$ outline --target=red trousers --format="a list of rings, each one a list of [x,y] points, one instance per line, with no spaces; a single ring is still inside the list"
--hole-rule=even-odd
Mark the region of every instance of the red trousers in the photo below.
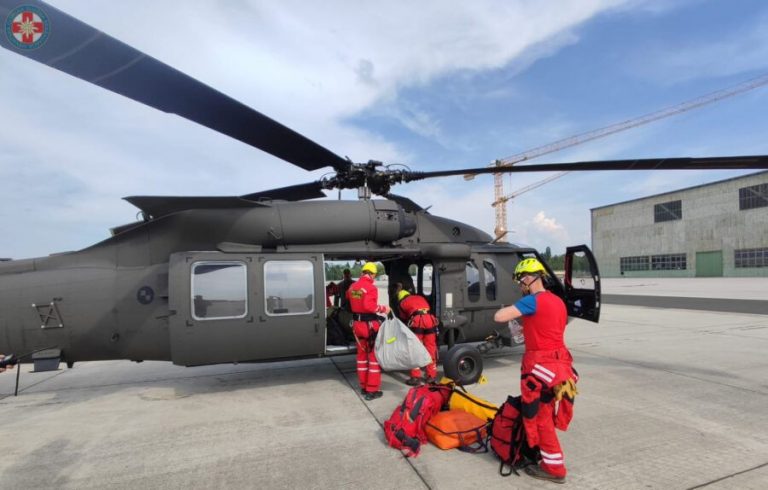
[[[555,476],[564,477],[567,473],[561,447],[555,431],[556,423],[556,402],[552,393],[552,387],[570,378],[577,378],[572,367],[572,357],[566,348],[547,351],[533,351],[524,353],[522,367],[521,390],[525,428],[530,446],[539,446],[542,459],[541,468]],[[572,404],[561,403],[561,410],[566,409],[567,413],[558,413],[558,425],[566,429],[572,415]]]
[[[437,344],[437,334],[431,333],[424,335],[418,329],[413,329],[414,333],[422,343],[433,361],[425,367],[426,373],[428,378],[437,378],[437,355],[438,351]],[[422,373],[420,368],[415,368],[410,371],[410,376],[416,378],[421,378]]]
[[[408,322],[408,325],[412,331],[422,343],[431,357],[432,362],[426,366],[427,378],[437,378],[437,369],[436,365],[438,352],[437,339],[437,327],[439,322],[435,316],[426,312],[421,314],[412,314]],[[411,369],[410,376],[416,378],[421,378],[421,368]]]
[[[540,403],[539,407],[539,411],[536,417],[536,424],[538,433],[541,458],[541,468],[553,475],[560,477],[564,477],[567,471],[564,462],[564,456],[557,436],[555,431],[554,418],[554,400],[547,403]]]
[[[357,356],[356,354],[358,380],[361,388],[367,392],[374,392],[379,391],[381,384],[381,369],[376,358],[373,347],[373,342],[375,335],[379,328],[379,323],[374,321],[369,322],[359,321],[353,321],[353,330],[357,343]]]

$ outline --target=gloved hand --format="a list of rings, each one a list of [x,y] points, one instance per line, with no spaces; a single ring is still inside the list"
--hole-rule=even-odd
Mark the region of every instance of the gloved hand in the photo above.
[[[18,360],[13,354],[4,355],[0,354],[0,373],[8,369],[13,367],[17,364]]]
[[[555,400],[560,401],[564,397],[568,398],[569,400],[573,400],[578,393],[578,388],[577,390],[576,384],[573,379],[569,379],[564,381],[558,385],[554,386],[553,389]]]

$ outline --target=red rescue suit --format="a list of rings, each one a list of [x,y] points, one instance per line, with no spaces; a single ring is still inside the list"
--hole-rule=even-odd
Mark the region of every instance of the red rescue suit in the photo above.
[[[555,432],[555,427],[565,431],[572,416],[573,396],[564,396],[557,402],[553,388],[569,380],[574,384],[578,378],[572,366],[572,357],[564,343],[563,336],[567,321],[567,311],[561,299],[548,290],[535,295],[535,312],[522,317],[523,330],[526,350],[523,357],[521,369],[521,388],[523,420],[529,445],[533,447],[538,445],[542,456],[541,465],[542,469],[555,476],[564,477],[566,472],[562,450]]]
[[[331,298],[332,297],[336,298],[339,293],[339,287],[334,283],[332,282],[327,285],[325,289],[326,301],[326,308],[331,308],[333,305]]]
[[[403,322],[407,324],[422,343],[430,355],[432,362],[426,366],[427,377],[433,379],[437,378],[437,366],[436,368],[438,350],[437,345],[437,329],[439,322],[437,318],[430,313],[430,306],[427,300],[423,296],[412,294],[403,298],[399,303],[400,317]],[[410,376],[414,378],[420,378],[422,373],[420,368],[416,368],[410,371]]]
[[[386,313],[386,308],[378,304],[378,290],[371,275],[363,274],[360,279],[351,285],[347,291],[347,296],[353,316],[353,331],[357,344],[357,371],[359,383],[362,390],[369,393],[378,392],[381,384],[381,370],[374,352],[374,342],[382,320],[376,313]]]

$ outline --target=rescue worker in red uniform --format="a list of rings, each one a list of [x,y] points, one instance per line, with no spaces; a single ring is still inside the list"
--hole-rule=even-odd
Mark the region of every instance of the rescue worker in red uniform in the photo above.
[[[433,361],[426,366],[427,383],[432,383],[436,381],[437,373],[437,331],[439,320],[431,314],[429,302],[422,295],[412,294],[402,288],[397,294],[399,305],[399,317],[409,327],[422,343]],[[420,368],[411,369],[410,377],[405,383],[411,386],[417,386],[421,384],[422,373]]]
[[[502,308],[496,312],[494,319],[499,322],[505,322],[522,317],[522,324],[525,341],[525,349],[521,369],[521,388],[523,420],[529,447],[540,446],[541,464],[526,467],[524,471],[533,477],[559,483],[565,483],[566,470],[562,451],[554,428],[566,430],[572,414],[572,405],[577,375],[572,366],[572,357],[564,343],[564,333],[567,321],[567,311],[564,303],[559,297],[545,289],[543,282],[546,270],[536,258],[527,258],[519,262],[515,270],[515,278],[519,283],[524,295],[515,305]]]
[[[328,309],[332,307],[334,302],[336,302],[339,294],[339,289],[337,283],[331,282],[325,287],[326,301],[326,308]],[[334,299],[332,302],[332,296]]]
[[[378,270],[375,263],[366,262],[361,269],[361,277],[348,288],[347,295],[353,316],[353,331],[357,345],[357,371],[361,392],[366,400],[372,400],[380,397],[384,394],[380,390],[381,380],[381,370],[374,352],[374,344],[382,319],[377,314],[387,314],[391,310],[387,305],[378,305],[378,290],[374,282]]]

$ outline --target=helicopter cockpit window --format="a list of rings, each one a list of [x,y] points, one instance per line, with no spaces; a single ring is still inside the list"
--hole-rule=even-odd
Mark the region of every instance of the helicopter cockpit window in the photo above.
[[[211,320],[241,318],[247,316],[247,273],[246,264],[239,262],[197,262],[192,265],[191,271],[192,315],[195,320]]]
[[[593,277],[589,260],[584,252],[577,252],[573,255],[572,270],[572,287],[579,289],[595,289],[595,282]]]
[[[496,267],[493,261],[489,259],[483,259],[484,275],[484,279],[486,296],[487,300],[492,301],[496,300]]]
[[[474,302],[478,301],[480,297],[480,274],[474,260],[468,260],[466,266],[467,293],[469,301]]]
[[[264,284],[266,313],[273,316],[307,314],[313,312],[315,303],[313,266],[310,261],[302,260],[292,261],[267,261],[264,266],[265,286]]]

